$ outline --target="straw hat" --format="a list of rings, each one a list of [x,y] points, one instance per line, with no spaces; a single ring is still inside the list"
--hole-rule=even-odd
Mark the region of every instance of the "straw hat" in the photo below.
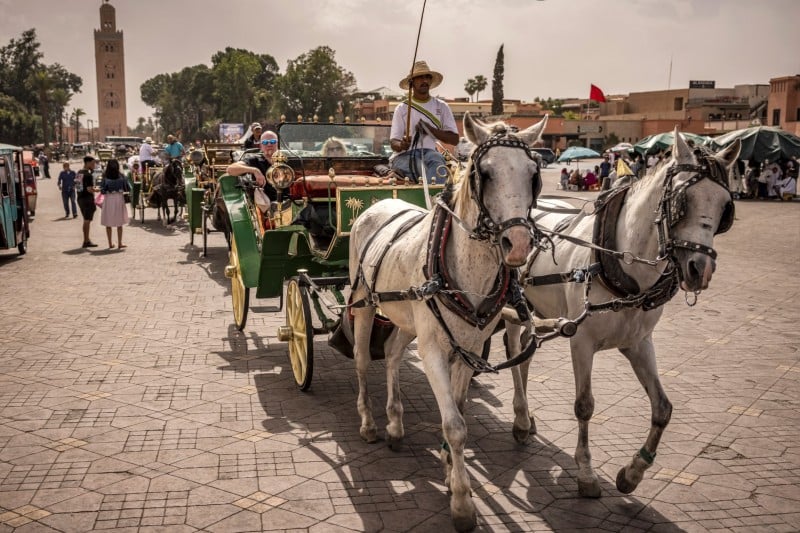
[[[414,65],[411,74],[402,79],[399,84],[400,88],[407,91],[409,88],[410,80],[416,77],[426,75],[431,75],[432,79],[430,87],[432,89],[440,85],[443,80],[443,75],[438,72],[430,70],[430,69],[425,61],[417,61]]]
[[[152,138],[148,136],[148,137],[145,138],[143,142],[149,144],[153,142]]]

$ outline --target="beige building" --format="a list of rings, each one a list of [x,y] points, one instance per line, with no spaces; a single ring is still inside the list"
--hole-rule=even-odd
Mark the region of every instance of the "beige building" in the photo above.
[[[800,75],[772,78],[770,82],[770,92],[764,125],[777,126],[786,131],[800,136]]]
[[[105,0],[100,9],[100,29],[95,29],[94,35],[98,106],[98,140],[104,140],[108,136],[123,136],[128,135],[126,108],[123,32],[116,29],[115,8]]]

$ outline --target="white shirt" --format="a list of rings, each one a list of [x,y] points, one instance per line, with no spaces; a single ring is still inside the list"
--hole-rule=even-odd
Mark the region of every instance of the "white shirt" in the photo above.
[[[139,157],[140,163],[146,161],[154,161],[155,159],[153,155],[153,149],[150,143],[143,143],[140,147],[139,153]]]
[[[411,118],[411,126],[409,134],[413,139],[417,124],[423,119],[426,123],[443,130],[458,134],[457,126],[452,112],[447,104],[443,101],[437,98],[431,96],[428,101],[424,103],[414,99],[414,103],[424,108],[437,118],[441,124],[441,128],[433,124],[428,117],[416,110],[412,109]],[[402,139],[406,133],[408,106],[405,102],[396,107],[393,117],[390,135],[390,139]],[[417,148],[424,148],[435,149],[437,139],[431,135],[423,135]]]

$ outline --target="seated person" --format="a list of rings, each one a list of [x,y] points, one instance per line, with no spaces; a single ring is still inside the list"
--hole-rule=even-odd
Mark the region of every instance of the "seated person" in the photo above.
[[[597,176],[592,170],[587,170],[587,171],[584,177],[584,186],[586,190],[594,190],[599,188],[599,184]]]
[[[323,144],[321,151],[321,155],[324,157],[343,157],[347,156],[347,150],[343,141],[335,137],[329,137]]]
[[[258,153],[249,153],[244,155],[241,160],[229,165],[226,170],[226,173],[233,176],[240,176],[249,173],[254,175],[256,183],[259,187],[263,187],[264,191],[271,201],[277,201],[278,196],[276,190],[273,186],[266,182],[266,175],[267,171],[272,165],[272,157],[277,150],[277,135],[271,131],[266,131],[261,136]]]
[[[571,173],[569,180],[569,186],[570,190],[584,190],[584,181],[580,171],[577,169]]]

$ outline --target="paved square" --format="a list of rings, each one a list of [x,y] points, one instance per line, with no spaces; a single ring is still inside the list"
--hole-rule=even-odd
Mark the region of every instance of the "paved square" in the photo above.
[[[185,223],[168,229],[155,222],[155,212],[125,228],[126,251],[81,250],[80,220],[61,220],[60,199],[53,180],[40,182],[39,204],[28,256],[0,256],[0,531],[352,532],[452,531],[439,453],[439,413],[415,352],[406,356],[401,369],[407,436],[403,450],[393,453],[381,442],[368,446],[358,436],[354,363],[330,351],[323,337],[316,340],[314,382],[306,394],[295,390],[285,346],[274,338],[284,314],[252,313],[244,333],[233,328],[229,286],[223,274],[228,255],[221,234],[211,234],[208,259],[191,246]],[[655,334],[660,373],[674,410],[654,464],[635,493],[622,496],[613,485],[617,470],[641,447],[649,425],[649,401],[622,355],[611,351],[597,355],[593,377],[596,407],[590,433],[594,463],[602,479],[602,499],[579,499],[572,455],[576,442],[571,364],[565,341],[548,342],[535,356],[528,390],[539,433],[522,447],[511,438],[513,388],[509,372],[476,378],[470,390],[467,411],[469,434],[466,456],[479,516],[478,531],[799,531],[800,523],[800,342],[797,272],[800,261],[800,203],[737,202],[737,224],[715,242],[720,258],[710,287],[690,309],[679,294],[668,306]],[[384,365],[376,361],[369,371],[378,426],[385,425]],[[91,239],[104,244],[104,228],[94,223]]]

